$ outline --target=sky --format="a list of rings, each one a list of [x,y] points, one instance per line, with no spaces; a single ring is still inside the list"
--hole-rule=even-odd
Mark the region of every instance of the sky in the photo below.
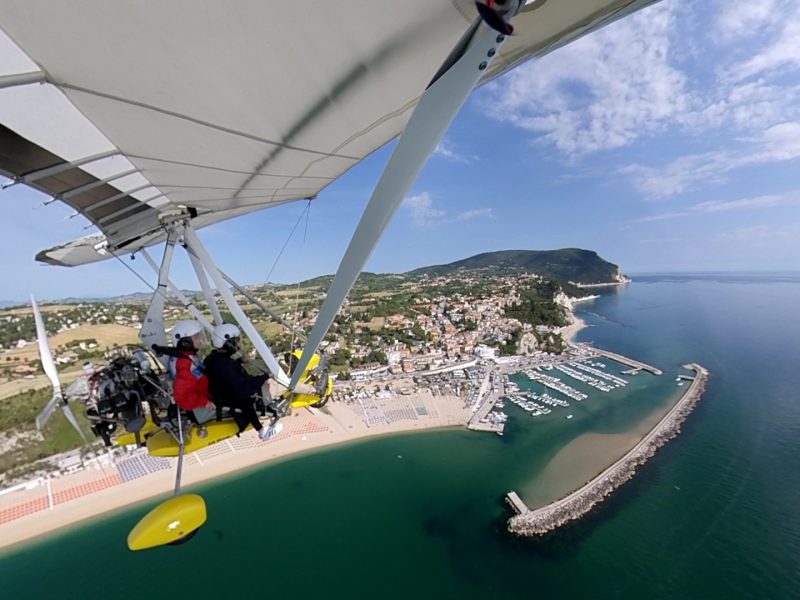
[[[578,247],[593,250],[628,273],[703,271],[800,271],[800,0],[761,0],[749,3],[718,0],[665,0],[490,82],[473,92],[409,193],[365,268],[374,272],[400,272],[427,265],[442,264],[491,250]],[[330,185],[310,205],[294,203],[201,229],[200,236],[221,268],[241,283],[290,282],[334,272],[392,149],[390,143]],[[71,208],[17,185],[0,193],[0,300],[23,301],[32,293],[43,299],[116,295],[149,289],[117,260],[72,269],[39,265],[32,259],[37,251],[93,232],[82,217],[69,218]],[[177,257],[172,279],[183,288],[199,288],[186,259]],[[151,283],[154,277],[142,260],[125,261]],[[272,265],[299,222],[274,270]]]

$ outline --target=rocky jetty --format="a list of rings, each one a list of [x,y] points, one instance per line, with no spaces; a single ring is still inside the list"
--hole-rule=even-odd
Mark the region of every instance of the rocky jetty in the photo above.
[[[696,374],[689,387],[681,398],[675,405],[643,439],[623,457],[580,488],[564,498],[544,507],[533,510],[523,510],[519,502],[511,504],[517,514],[508,521],[508,531],[521,536],[539,536],[552,531],[571,521],[579,519],[607,497],[616,489],[634,476],[638,466],[644,464],[661,447],[680,433],[682,424],[694,408],[702,396],[708,376],[708,370],[697,364],[688,364],[685,368],[694,370]]]

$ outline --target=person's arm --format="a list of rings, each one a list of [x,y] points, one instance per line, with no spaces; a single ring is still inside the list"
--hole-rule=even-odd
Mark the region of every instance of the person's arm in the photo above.
[[[245,372],[243,368],[241,368],[247,382],[245,382],[247,397],[251,397],[255,394],[260,394],[262,387],[268,378],[268,375],[250,375]]]

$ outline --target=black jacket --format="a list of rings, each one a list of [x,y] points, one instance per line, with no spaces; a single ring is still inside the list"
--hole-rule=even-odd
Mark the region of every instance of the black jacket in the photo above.
[[[262,386],[267,379],[268,375],[251,375],[246,372],[241,362],[232,358],[230,354],[224,351],[213,350],[204,361],[205,373],[209,380],[210,390],[213,401],[224,406],[229,402],[239,403],[250,400],[254,394],[259,394]]]

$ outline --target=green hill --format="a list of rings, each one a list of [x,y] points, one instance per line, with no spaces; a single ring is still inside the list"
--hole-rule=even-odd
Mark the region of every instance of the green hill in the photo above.
[[[607,283],[617,281],[620,276],[619,267],[599,257],[595,251],[573,248],[548,251],[514,250],[490,252],[481,254],[448,264],[421,268],[410,272],[409,275],[446,275],[461,269],[466,270],[484,269],[489,270],[531,272],[561,281],[588,284]]]

